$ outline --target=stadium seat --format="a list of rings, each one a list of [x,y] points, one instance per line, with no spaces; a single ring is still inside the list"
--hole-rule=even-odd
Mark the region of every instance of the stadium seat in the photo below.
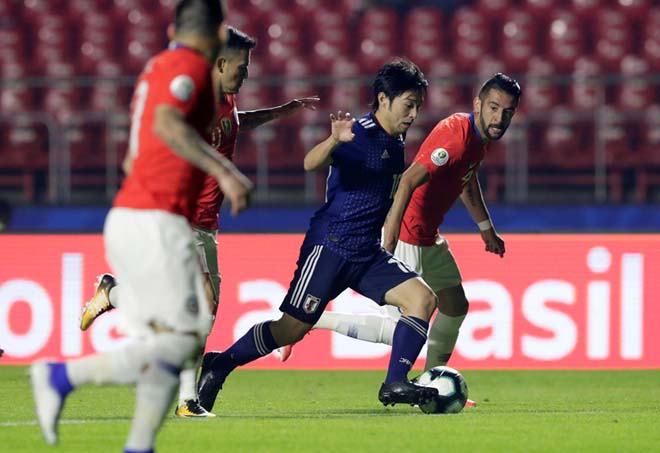
[[[32,111],[36,110],[35,101],[35,95],[34,90],[26,84],[20,82],[10,85],[6,85],[0,88],[0,110],[4,113],[10,113]]]
[[[644,18],[648,12],[651,6],[654,3],[658,4],[652,0],[616,0],[616,5],[617,9],[621,11],[628,19],[635,20],[639,20]]]
[[[536,35],[537,31],[535,21],[531,13],[523,10],[511,10],[504,16],[504,20],[501,30],[501,35],[499,43],[500,55],[506,65],[506,72],[511,73],[519,73],[524,71],[530,58],[538,53]]]
[[[607,8],[602,8],[597,11],[594,20],[595,38],[595,54],[600,62],[602,67],[608,71],[618,71],[620,62],[624,55],[631,51],[632,45],[632,39],[631,24],[624,14],[618,10]]]
[[[524,94],[521,100],[521,110],[532,113],[549,111],[560,102],[560,96],[559,87],[551,81],[551,77],[555,74],[555,68],[552,62],[542,57],[536,56],[532,56],[528,63],[526,73],[526,79],[524,85]]]
[[[598,0],[571,0],[571,10],[579,16],[581,20],[587,20],[595,15],[601,6],[602,1]]]
[[[569,10],[562,9],[558,9],[553,11],[550,17],[550,23],[546,37],[547,57],[553,62],[560,73],[567,73],[571,71],[577,59],[581,56],[585,54],[585,42],[583,29],[582,29],[577,15]]]
[[[452,112],[456,109],[460,110],[465,103],[462,95],[461,88],[457,82],[457,70],[455,64],[448,60],[440,59],[433,62],[425,71],[425,75],[429,81],[429,85],[425,102],[424,110],[430,110],[436,112],[444,112],[448,113]],[[471,101],[466,104],[471,105]]]
[[[523,0],[523,8],[533,14],[536,18],[540,19],[545,18],[557,8],[556,2],[553,0]]]
[[[487,17],[495,18],[499,20],[503,18],[506,13],[511,10],[512,2],[511,0],[477,0],[474,5],[474,9],[475,8]]]
[[[660,148],[660,104],[654,104],[646,109],[641,129],[640,140],[640,164],[636,173],[635,202],[648,202],[649,192],[654,189],[656,190],[660,188],[660,153],[657,152]]]
[[[591,111],[604,102],[605,98],[605,94],[603,84],[598,79],[602,74],[600,63],[592,57],[584,56],[576,60],[571,84],[569,88],[569,102],[572,107],[581,111]]]
[[[657,87],[650,82],[651,70],[649,63],[645,60],[636,55],[627,55],[621,60],[620,67],[620,72],[624,79],[621,84],[617,85],[617,107],[622,110],[640,111],[651,105],[655,100],[655,94]]]
[[[642,55],[651,65],[654,71],[660,71],[660,7],[651,8],[644,22],[641,41]]]
[[[448,39],[453,43],[454,55],[454,61],[461,72],[470,73],[473,69],[475,64],[490,50],[489,45],[492,39],[489,26],[484,15],[470,8],[461,8],[455,12],[451,22],[451,30],[452,36]]]
[[[69,82],[65,82],[44,89],[42,104],[42,109],[55,117],[59,121],[63,121],[69,118],[80,110],[80,94],[81,90],[76,86]]]

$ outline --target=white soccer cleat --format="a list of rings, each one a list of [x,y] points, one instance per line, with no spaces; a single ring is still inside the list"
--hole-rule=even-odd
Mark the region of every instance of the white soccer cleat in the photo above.
[[[280,347],[274,350],[273,353],[281,362],[284,362],[291,356],[292,352],[292,345],[288,345]]]
[[[111,289],[117,285],[117,283],[113,275],[105,273],[97,277],[97,281],[95,285],[95,294],[86,304],[83,308],[80,323],[80,329],[84,331],[89,328],[98,316],[114,308],[110,301],[109,293]]]
[[[44,438],[47,444],[53,445],[57,443],[58,439],[58,423],[64,401],[57,390],[53,388],[50,382],[50,369],[47,361],[40,361],[34,363],[30,369],[30,376],[37,417]]]

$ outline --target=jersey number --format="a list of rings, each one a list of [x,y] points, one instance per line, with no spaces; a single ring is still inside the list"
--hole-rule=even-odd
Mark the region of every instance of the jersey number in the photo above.
[[[135,89],[134,100],[134,108],[132,114],[129,141],[129,154],[134,157],[137,156],[139,145],[139,135],[141,126],[141,122],[145,107],[149,86],[146,81],[141,81]]]
[[[389,199],[393,199],[395,195],[402,177],[402,174],[394,174],[393,177],[393,182],[390,194]]]

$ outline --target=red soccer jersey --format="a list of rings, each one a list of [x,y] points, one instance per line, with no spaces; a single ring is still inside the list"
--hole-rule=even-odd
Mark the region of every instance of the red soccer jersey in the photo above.
[[[212,145],[224,156],[230,160],[233,160],[239,125],[238,112],[236,104],[236,96],[231,94],[224,94],[217,106],[218,118],[216,126],[212,132]],[[218,228],[219,211],[225,195],[220,191],[217,181],[213,177],[206,175],[203,188],[197,201],[194,215],[191,222],[195,226],[210,230],[214,230]]]
[[[439,122],[422,144],[413,162],[423,165],[428,171],[430,179],[414,191],[402,222],[400,237],[402,241],[415,245],[429,246],[434,244],[438,234],[437,230],[447,212],[462,192],[464,186],[477,170],[485,154],[486,148],[482,143],[475,125],[472,114],[456,113]]]
[[[177,155],[153,131],[155,110],[158,105],[165,104],[173,106],[182,112],[187,122],[203,136],[208,136],[215,112],[210,63],[200,53],[185,47],[163,51],[151,59],[138,79],[131,105],[131,127],[129,139],[129,152],[134,159],[132,171],[125,180],[114,201],[114,206],[141,209],[154,209],[168,211],[191,219],[196,201],[202,186],[204,172]]]

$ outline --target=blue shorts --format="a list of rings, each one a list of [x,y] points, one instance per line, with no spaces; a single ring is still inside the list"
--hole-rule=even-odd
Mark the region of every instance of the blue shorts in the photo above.
[[[411,268],[388,252],[381,248],[366,262],[351,262],[321,245],[316,245],[301,249],[296,271],[280,310],[305,323],[313,324],[317,322],[328,303],[346,289],[350,288],[382,305],[387,291],[410,279],[419,276]]]

